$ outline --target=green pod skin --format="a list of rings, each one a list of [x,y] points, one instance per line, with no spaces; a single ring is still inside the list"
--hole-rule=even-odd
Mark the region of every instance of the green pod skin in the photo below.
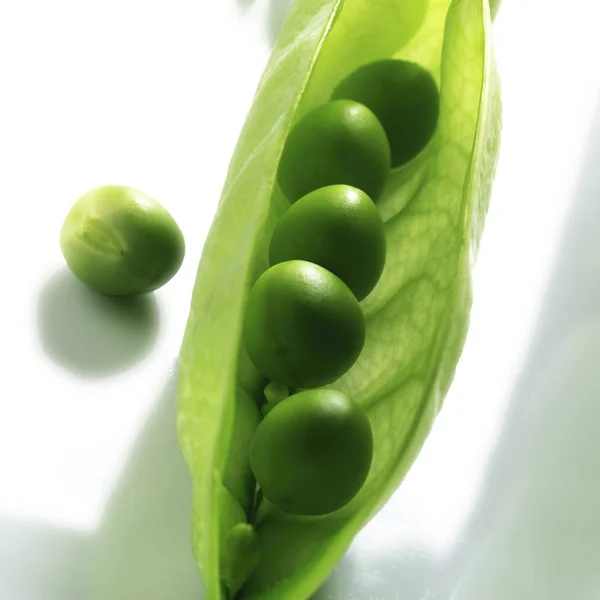
[[[284,215],[277,225],[270,241],[269,258],[271,265],[289,260],[300,259],[320,265],[338,276],[352,291],[359,301],[365,298],[375,286],[384,268],[386,253],[386,240],[383,222],[377,209],[369,197],[359,189],[345,185],[332,185],[313,191],[296,202]]]
[[[206,600],[305,600],[314,597],[361,529],[376,515],[408,473],[432,429],[454,377],[467,334],[473,293],[472,276],[493,184],[501,137],[502,115],[500,87],[493,55],[492,27],[488,0],[378,0],[374,11],[372,0],[296,0],[260,81],[229,167],[215,218],[202,252],[186,331],[179,358],[177,428],[181,448],[193,480],[193,551],[202,576]],[[358,493],[340,510],[314,517],[292,514],[276,506],[256,483],[249,457],[255,433],[293,402],[282,385],[267,387],[268,378],[254,368],[243,346],[249,298],[258,268],[267,263],[269,243],[276,225],[290,207],[277,187],[280,162],[289,134],[305,115],[328,102],[340,81],[375,57],[417,60],[440,82],[440,119],[428,147],[409,165],[390,175],[379,207],[385,218],[387,265],[375,289],[364,302],[367,341],[352,369],[328,385],[352,399],[367,414],[375,446],[368,476]],[[273,296],[263,323],[278,323],[283,302]],[[289,338],[306,346],[299,325]],[[254,460],[256,474],[265,490],[269,484]],[[280,447],[273,442],[267,460],[275,459]],[[288,431],[294,431],[300,419],[291,417]],[[283,330],[296,324],[283,320]]]
[[[292,514],[315,516],[330,513],[343,507],[356,495],[367,478],[373,455],[373,437],[368,418],[360,406],[340,392],[328,389],[316,389],[302,392],[290,397],[272,409],[256,429],[250,448],[250,463],[256,479],[266,497],[282,510]]]
[[[415,158],[426,146],[436,130],[439,114],[439,94],[437,85],[431,74],[417,63],[401,60],[387,59],[364,65],[352,73],[338,85],[332,96],[334,100],[351,99],[367,106],[378,118],[386,131],[391,149],[392,168],[400,167]]]
[[[324,186],[336,184],[347,184],[361,189],[375,201],[383,194],[390,170],[390,149],[386,134],[380,122],[367,107],[349,100],[341,100],[319,106],[303,117],[292,129],[286,141],[278,168],[278,182],[285,196],[292,203],[308,193]]]
[[[185,244],[182,232],[168,211],[154,199],[141,191],[125,186],[106,185],[90,190],[77,200],[66,217],[60,235],[60,245],[68,267],[78,279],[99,293],[111,296],[129,296],[152,292],[167,283],[179,270],[185,254]]]
[[[272,381],[293,388],[309,388],[321,386],[335,381],[353,365],[362,350],[365,338],[365,321],[360,305],[348,287],[336,276],[320,266],[305,261],[295,260],[276,264],[260,276],[249,295],[244,326],[244,338],[248,355],[260,373]]]

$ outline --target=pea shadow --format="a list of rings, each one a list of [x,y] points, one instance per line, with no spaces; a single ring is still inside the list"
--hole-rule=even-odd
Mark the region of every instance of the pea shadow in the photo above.
[[[45,352],[56,364],[82,377],[99,378],[123,371],[140,360],[151,350],[159,332],[159,312],[156,298],[152,295],[130,298],[108,298],[95,293],[75,278],[67,269],[63,268],[54,273],[45,283],[38,297],[37,318],[39,339]]]
[[[125,468],[118,479],[97,528],[90,533],[0,517],[0,597],[22,600],[168,600],[201,600],[204,596],[193,556],[190,527],[192,496],[191,480],[178,446],[176,434],[176,378],[171,377],[156,403],[131,452]]]

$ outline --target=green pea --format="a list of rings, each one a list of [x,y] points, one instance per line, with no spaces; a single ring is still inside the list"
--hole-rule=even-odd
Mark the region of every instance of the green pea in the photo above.
[[[336,276],[320,266],[305,261],[295,260],[276,264],[261,275],[250,292],[244,326],[245,345],[249,356],[260,373],[274,382],[293,388],[311,388],[333,382],[348,370],[357,359],[363,347],[365,336],[365,324],[360,305],[348,287]]]
[[[369,197],[359,189],[345,185],[334,185],[318,189],[306,195],[291,206],[276,226],[270,243],[269,256],[271,265],[288,260],[300,259],[315,263],[327,269],[339,277],[352,291],[359,301],[366,297],[378,281],[384,266],[386,255],[386,240],[383,222],[377,209]]]
[[[373,442],[371,427],[365,412],[359,405],[340,392],[328,389],[318,389],[301,392],[285,400],[270,411],[255,431],[250,447],[250,464],[256,479],[265,497],[286,512],[304,515],[321,515],[340,509],[356,495],[366,480],[372,460]]]
[[[342,100],[319,106],[303,117],[292,129],[287,138],[278,169],[278,181],[285,196],[292,203],[313,190],[332,184],[348,184],[363,190],[375,201],[382,195],[390,170],[390,149],[384,129],[373,113],[363,105],[347,100]]]
[[[123,296],[142,294],[155,290],[170,280],[180,268],[185,254],[185,245],[182,233],[172,216],[155,200],[141,191],[125,186],[106,185],[90,190],[77,200],[66,217],[60,235],[60,245],[68,266],[76,277],[98,292],[106,295]]]
[[[439,95],[437,85],[431,74],[418,64],[402,60],[387,59],[367,64],[356,70],[340,83],[333,94],[332,99],[351,99],[369,107],[381,122],[388,136],[391,149],[392,167],[399,167],[416,157],[425,147],[432,137],[436,129],[439,115]]]

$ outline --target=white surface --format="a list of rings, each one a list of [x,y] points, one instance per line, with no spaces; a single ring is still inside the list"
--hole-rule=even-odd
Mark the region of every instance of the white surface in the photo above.
[[[175,441],[172,372],[185,322],[195,270],[232,150],[288,0],[54,1],[0,2],[0,201],[2,205],[0,347],[2,390],[0,397],[0,599],[11,600],[190,600],[202,594],[189,549],[189,481]],[[592,119],[598,103],[600,39],[596,31],[600,10],[593,0],[540,0],[505,0],[494,29],[504,90],[505,120],[502,155],[475,280],[475,302],[469,338],[451,392],[426,447],[400,490],[360,536],[317,597],[321,600],[482,600],[592,600],[600,597],[600,579],[593,560],[600,552],[600,445],[594,432],[600,420],[600,375],[594,361],[600,353],[600,247],[597,241],[600,144],[588,144],[588,136],[600,137],[600,118]],[[119,311],[93,296],[66,274],[56,239],[70,204],[90,187],[109,182],[138,186],[164,203],[182,226],[189,249],[179,276],[147,302]]]

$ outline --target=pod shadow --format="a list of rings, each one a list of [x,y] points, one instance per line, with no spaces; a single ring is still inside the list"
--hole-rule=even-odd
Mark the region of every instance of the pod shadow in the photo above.
[[[62,367],[84,377],[103,377],[123,371],[140,360],[151,350],[159,332],[159,312],[156,298],[152,295],[130,298],[108,298],[95,293],[76,279],[67,269],[63,268],[52,275],[44,285],[39,295],[37,313],[38,333],[43,349],[51,359]]]
[[[0,515],[0,598],[20,600],[75,600],[83,597],[79,574],[81,557],[86,547],[86,534],[82,532]]]
[[[451,600],[471,600],[484,597],[494,600],[506,600],[519,597],[543,600],[584,600],[600,597],[597,557],[600,553],[600,484],[597,479],[600,468],[597,428],[600,419],[600,375],[596,364],[600,350],[600,262],[598,258],[597,225],[600,219],[600,176],[597,165],[600,154],[600,106],[597,102],[584,162],[551,277],[545,293],[545,301],[525,364],[514,388],[509,411],[476,509],[464,536],[471,544],[469,556],[462,568],[464,573]]]
[[[202,600],[204,595],[192,552],[191,527],[192,484],[190,476],[179,449],[176,433],[176,378],[171,377],[156,402],[130,453],[124,469],[117,480],[96,530],[81,531],[0,515],[0,597],[4,599],[33,600]]]
[[[192,485],[190,476],[180,451],[176,433],[176,378],[172,376],[158,399],[150,416],[131,453],[125,468],[106,507],[98,529],[89,540],[85,576],[85,599],[90,600],[130,600],[138,597],[147,600],[165,600],[172,597],[181,600],[202,600],[203,592],[192,551],[191,528]]]

